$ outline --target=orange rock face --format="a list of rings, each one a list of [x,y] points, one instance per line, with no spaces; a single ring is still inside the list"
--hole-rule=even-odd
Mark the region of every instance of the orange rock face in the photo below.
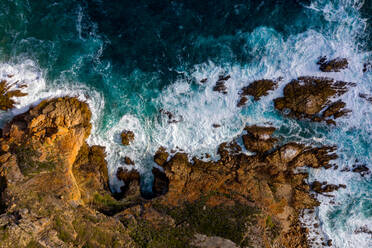
[[[100,210],[112,199],[108,190],[108,179],[104,148],[96,146],[89,147],[84,141],[90,135],[91,126],[90,121],[91,113],[87,104],[79,101],[75,98],[64,97],[51,100],[45,100],[25,113],[14,118],[4,129],[0,142],[2,149],[0,156],[0,211],[5,214],[0,215],[0,247],[71,247],[76,245],[80,246],[101,247],[113,246],[114,242],[121,247],[133,247],[131,240],[120,222],[97,212],[92,209]],[[100,239],[105,236],[105,240]]]
[[[308,247],[307,234],[306,230],[302,228],[298,220],[300,214],[303,209],[316,207],[318,203],[310,194],[310,188],[304,181],[307,177],[306,173],[294,173],[295,168],[306,166],[317,168],[327,165],[331,159],[336,158],[332,147],[312,148],[298,144],[292,143],[281,146],[275,146],[275,139],[270,136],[275,129],[264,127],[247,127],[250,137],[248,148],[257,151],[257,155],[250,156],[240,153],[241,149],[235,142],[222,144],[219,149],[220,160],[213,162],[204,162],[195,158],[190,162],[186,154],[180,153],[175,154],[169,161],[163,164],[165,175],[170,180],[164,195],[153,200],[157,204],[171,208],[184,208],[190,204],[194,204],[205,198],[205,209],[227,208],[245,206],[246,208],[255,207],[262,214],[257,219],[260,226],[259,230],[255,230],[255,234],[263,247]],[[246,232],[247,236],[253,235],[252,230]]]

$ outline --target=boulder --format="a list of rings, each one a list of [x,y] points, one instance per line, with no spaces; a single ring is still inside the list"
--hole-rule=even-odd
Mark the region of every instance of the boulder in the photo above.
[[[327,121],[332,115],[335,119],[349,112],[349,110],[343,109],[346,104],[341,101],[332,102],[331,99],[337,96],[344,94],[347,90],[347,86],[354,86],[355,84],[333,80],[329,78],[313,77],[300,77],[297,79],[293,80],[285,86],[283,92],[285,97],[276,98],[274,101],[274,105],[277,110],[281,111],[291,117],[294,117],[300,119],[306,118],[315,121]],[[322,110],[325,110],[322,116],[321,114]]]
[[[320,57],[317,63],[319,65],[319,69],[323,72],[339,72],[344,69],[348,68],[348,62],[346,58],[337,58],[330,60],[328,60],[326,56],[322,56],[324,57]]]
[[[262,96],[264,96],[268,95],[268,91],[270,91],[274,90],[277,86],[277,82],[276,82],[272,80],[265,79],[261,79],[263,80],[257,80],[251,83],[247,86],[243,87],[240,93],[241,98],[240,99],[237,105],[239,107],[244,106],[247,100],[246,96],[248,95],[253,96],[255,101],[259,101]]]
[[[133,132],[128,130],[124,130],[123,132],[122,130],[121,137],[121,141],[124,146],[126,146],[130,145],[130,143],[134,140],[135,136]]]

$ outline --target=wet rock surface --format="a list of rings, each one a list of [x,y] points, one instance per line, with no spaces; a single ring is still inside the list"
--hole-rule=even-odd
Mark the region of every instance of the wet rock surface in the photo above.
[[[348,68],[348,62],[346,58],[337,58],[329,60],[328,60],[326,56],[322,56],[324,57],[320,57],[317,63],[319,65],[319,69],[323,72],[339,72],[344,69]]]
[[[220,75],[214,87],[213,86],[213,91],[215,91],[219,92],[223,94],[227,94],[227,88],[225,84],[230,78],[230,75]]]
[[[360,92],[359,97],[364,99],[371,103],[372,103],[372,95],[363,93],[361,93]]]
[[[293,80],[286,85],[283,91],[284,97],[276,98],[274,101],[275,108],[288,116],[300,119],[306,118],[315,121],[325,121],[329,123],[334,123],[334,119],[338,118],[348,113],[350,111],[344,108],[346,103],[339,101],[332,101],[333,97],[337,97],[347,92],[348,87],[356,85],[355,84],[346,82],[338,81],[329,78],[315,77],[300,77],[297,79]]]
[[[307,147],[301,144],[291,143],[280,146],[276,144],[271,136],[276,128],[252,126],[245,129],[257,143],[273,140],[269,145],[253,145],[260,148],[257,155],[248,156],[241,152],[241,148],[236,142],[224,143],[220,145],[218,152],[221,158],[217,161],[206,162],[195,158],[189,159],[186,153],[177,153],[165,162],[164,158],[160,163],[164,171],[154,168],[153,173],[155,178],[153,189],[159,197],[153,199],[142,207],[141,212],[130,221],[134,222],[143,221],[143,213],[155,211],[160,219],[171,218],[176,225],[172,227],[173,233],[183,232],[183,242],[199,247],[209,247],[221,242],[232,247],[309,247],[306,229],[302,228],[298,219],[301,212],[304,208],[313,208],[319,204],[310,194],[310,186],[303,181],[309,176],[305,173],[294,173],[294,169],[305,166],[320,168],[328,165],[329,161],[337,157],[333,152],[335,148],[329,147],[315,148]],[[147,223],[147,228],[154,227],[154,223],[158,223],[159,219],[153,218]],[[167,230],[170,226],[156,227],[159,232]],[[328,191],[335,189],[330,186],[322,189]]]
[[[357,164],[353,166],[352,172],[358,173],[362,176],[365,176],[370,174],[370,171],[368,167],[366,166],[368,165],[361,164]]]
[[[272,80],[262,79],[263,80],[258,80],[251,83],[247,86],[243,87],[240,93],[240,99],[237,105],[239,107],[240,107],[244,106],[248,99],[247,98],[248,95],[253,96],[255,101],[259,101],[262,96],[264,96],[268,95],[268,92],[274,90],[277,86],[277,82],[276,82]]]
[[[330,160],[337,158],[334,147],[314,148],[295,143],[279,144],[277,139],[272,136],[275,131],[274,127],[247,126],[242,137],[246,150],[255,151],[256,155],[246,155],[236,141],[222,143],[218,149],[219,161],[205,161],[181,152],[170,155],[164,147],[160,147],[153,157],[158,167],[153,168],[152,195],[141,195],[140,174],[130,166],[117,169],[116,178],[123,183],[120,193],[110,194],[108,183],[108,174],[104,147],[88,145],[85,141],[91,130],[90,118],[91,114],[87,105],[74,98],[59,98],[42,102],[24,114],[16,117],[2,130],[0,160],[0,187],[1,191],[0,212],[0,247],[25,247],[31,244],[43,247],[153,247],[215,247],[219,245],[226,247],[310,247],[307,237],[307,230],[300,225],[299,217],[303,209],[313,208],[319,204],[312,195],[313,191],[321,193],[337,190],[341,185],[314,184],[310,186],[304,182],[309,176],[305,173],[294,173],[295,169],[306,166],[320,168],[329,166]],[[127,157],[128,166],[131,160]]]
[[[13,89],[14,84],[9,83],[5,80],[1,80],[0,83],[0,110],[7,111],[5,110],[11,109],[15,107],[16,102],[15,98],[17,98],[22,97],[27,95],[27,93],[22,93],[22,89],[28,86],[24,85],[17,87],[17,89]]]
[[[128,130],[124,130],[123,132],[122,130],[121,137],[121,141],[124,146],[126,146],[130,145],[130,143],[134,140],[135,136],[133,132]]]

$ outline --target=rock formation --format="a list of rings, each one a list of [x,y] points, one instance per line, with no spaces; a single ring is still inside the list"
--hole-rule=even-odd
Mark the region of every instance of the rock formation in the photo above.
[[[295,173],[294,169],[306,166],[317,168],[328,166],[330,160],[336,158],[333,147],[311,148],[300,144],[292,143],[279,146],[271,135],[275,129],[270,127],[251,126],[246,128],[249,141],[244,143],[247,150],[256,151],[257,155],[250,156],[243,154],[240,146],[234,142],[220,144],[218,151],[221,158],[215,162],[207,162],[194,158],[190,161],[186,153],[177,153],[169,159],[166,151],[162,147],[156,154],[154,159],[164,170],[153,168],[154,179],[153,190],[157,197],[143,205],[134,206],[126,210],[126,214],[117,216],[125,223],[142,223],[141,231],[148,233],[149,237],[137,239],[145,246],[151,245],[165,232],[171,232],[168,242],[176,247],[190,247],[191,244],[197,247],[214,247],[210,245],[221,243],[229,247],[310,247],[307,238],[307,230],[300,225],[299,218],[303,209],[316,207],[318,203],[311,194],[310,187],[303,181],[309,176],[305,173]],[[328,192],[337,188],[322,183],[322,189]],[[157,234],[151,233],[154,229]],[[183,234],[181,239],[178,233]]]
[[[272,80],[263,79],[261,80],[257,80],[251,83],[247,86],[243,87],[240,93],[241,98],[240,99],[237,105],[239,107],[240,107],[244,106],[247,100],[248,100],[246,96],[249,95],[253,96],[255,101],[261,100],[259,99],[263,96],[264,96],[268,95],[268,91],[274,90],[277,86],[277,82],[272,81]]]
[[[276,128],[270,127],[248,126],[242,136],[245,148],[256,155],[246,155],[236,141],[223,143],[218,147],[219,160],[206,162],[197,158],[190,159],[186,153],[177,153],[171,156],[162,146],[153,157],[157,166],[152,169],[153,176],[152,193],[141,196],[140,185],[140,174],[133,169],[119,168],[116,175],[123,183],[120,193],[111,194],[108,185],[108,176],[104,147],[88,145],[84,140],[89,136],[91,128],[90,120],[91,112],[86,104],[74,98],[65,97],[45,101],[16,117],[3,128],[0,140],[0,242],[0,247],[212,247],[220,245],[228,247],[309,247],[306,229],[302,227],[299,218],[305,208],[313,208],[319,204],[311,194],[330,192],[344,186],[315,182],[310,186],[305,183],[307,173],[296,173],[295,169],[307,166],[317,168],[328,167],[329,161],[336,158],[333,147],[314,148],[295,143],[279,144],[278,139],[272,136]]]
[[[227,94],[227,86],[226,88],[225,83],[230,79],[230,75],[224,76],[225,75],[220,75],[214,87],[213,86],[213,91],[217,91],[223,94]]]
[[[286,85],[283,92],[284,97],[276,98],[274,101],[275,108],[292,117],[300,119],[305,118],[315,121],[325,121],[330,124],[335,124],[334,120],[330,118],[332,117],[336,119],[346,114],[350,111],[344,108],[346,104],[341,101],[332,101],[331,99],[334,97],[340,96],[347,91],[347,86],[352,86],[356,84],[339,81],[336,81],[330,78],[314,77],[300,77],[297,79],[293,80]]]
[[[118,221],[94,210],[103,210],[113,199],[107,189],[107,169],[105,159],[104,148],[96,146],[89,147],[85,142],[90,132],[91,127],[90,120],[91,113],[87,104],[81,102],[74,98],[65,97],[52,100],[46,100],[22,115],[15,117],[3,130],[3,134],[0,140],[2,149],[0,159],[0,177],[2,210],[0,217],[0,247],[131,247],[135,247],[123,225]]]
[[[317,63],[319,65],[319,69],[324,72],[338,72],[348,67],[348,62],[346,58],[337,58],[330,60],[328,60],[326,56],[322,56],[324,57],[320,57]]]
[[[126,146],[130,145],[130,143],[134,140],[135,136],[133,132],[128,130],[124,130],[123,132],[122,130],[121,137],[121,141],[124,146]]]
[[[16,102],[14,98],[22,97],[27,95],[27,93],[23,93],[21,90],[26,87],[28,87],[26,85],[22,85],[18,87],[20,89],[12,89],[15,83],[11,84],[10,84],[5,80],[1,80],[0,83],[0,110],[4,110],[5,111],[9,109],[11,109],[15,107]]]

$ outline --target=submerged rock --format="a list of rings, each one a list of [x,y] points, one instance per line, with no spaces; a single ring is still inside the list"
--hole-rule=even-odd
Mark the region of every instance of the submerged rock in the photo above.
[[[126,156],[124,158],[124,163],[128,165],[135,165],[135,163],[131,160],[132,159]]]
[[[121,137],[121,141],[124,146],[126,146],[130,145],[130,143],[134,140],[135,136],[133,132],[128,130],[124,130],[123,132],[122,130]]]
[[[274,90],[277,86],[277,82],[276,82],[272,80],[265,79],[261,79],[263,80],[258,80],[251,83],[247,86],[243,87],[240,93],[241,98],[240,99],[237,105],[239,107],[244,106],[247,100],[246,96],[249,95],[253,96],[255,101],[259,101],[262,96],[264,96],[268,95],[268,91]]]
[[[364,99],[371,103],[372,103],[372,95],[361,93],[360,92],[359,97]]]
[[[319,69],[324,72],[338,72],[348,67],[348,62],[346,58],[337,58],[330,60],[328,60],[326,56],[322,56],[324,57],[320,57],[317,63],[319,65]]]
[[[346,114],[350,111],[343,108],[346,104],[341,101],[332,102],[331,98],[344,94],[347,90],[347,86],[353,86],[356,84],[333,80],[329,78],[315,77],[300,77],[297,79],[293,80],[285,86],[283,93],[284,93],[284,97],[277,98],[273,101],[276,109],[286,113],[288,115],[299,119],[306,118],[316,121],[324,121],[331,120],[329,117],[337,118]],[[326,109],[322,115],[321,112],[324,109]]]

